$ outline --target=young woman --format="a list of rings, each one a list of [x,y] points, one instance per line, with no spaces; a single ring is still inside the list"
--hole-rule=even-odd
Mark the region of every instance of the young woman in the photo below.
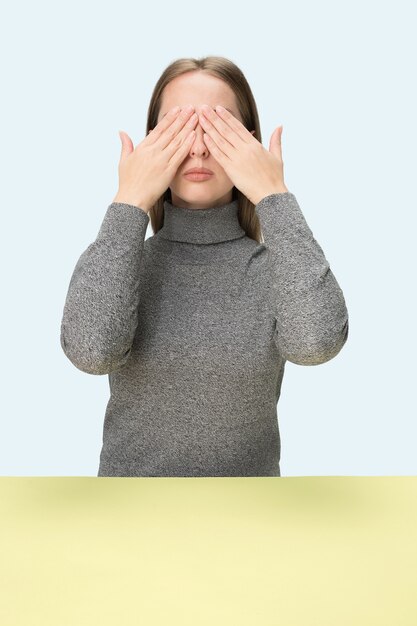
[[[239,67],[224,57],[208,57],[200,59],[178,59],[166,68],[155,87],[149,106],[146,137],[135,148],[127,133],[120,133],[122,144],[117,195],[107,209],[97,237],[81,255],[75,267],[66,298],[61,327],[61,343],[64,353],[77,368],[91,374],[109,374],[110,395],[105,416],[98,476],[280,476],[280,436],[276,412],[286,360],[299,365],[318,365],[337,356],[348,336],[348,314],[343,293],[294,196],[284,184],[280,126],[273,133],[268,151],[262,145],[258,114],[251,90]],[[149,220],[155,234],[144,240]],[[186,174],[195,167],[206,174]]]

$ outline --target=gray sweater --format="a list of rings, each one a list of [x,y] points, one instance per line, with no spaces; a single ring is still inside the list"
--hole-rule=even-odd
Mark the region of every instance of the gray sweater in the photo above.
[[[255,207],[262,229],[264,244],[247,237],[238,220],[238,200],[218,207],[197,210],[178,207],[165,200],[163,228],[145,240],[149,216],[144,210],[129,204],[113,202],[108,208],[96,238],[81,255],[71,277],[63,312],[60,341],[65,355],[81,371],[97,375],[108,374],[110,393],[105,415],[98,476],[280,476],[280,440],[277,409],[286,360],[299,365],[315,365],[327,362],[338,354],[348,337],[348,314],[343,293],[292,192],[267,195]]]

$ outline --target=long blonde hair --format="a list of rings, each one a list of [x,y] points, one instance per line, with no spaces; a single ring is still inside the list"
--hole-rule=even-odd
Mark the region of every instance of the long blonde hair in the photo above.
[[[254,98],[249,85],[241,70],[229,59],[219,56],[208,56],[201,58],[181,58],[174,61],[164,70],[154,88],[148,109],[146,135],[156,126],[161,104],[163,90],[169,82],[178,76],[191,71],[203,71],[222,80],[229,85],[235,95],[239,111],[245,127],[249,130],[255,130],[254,137],[262,143],[258,113]],[[239,223],[249,237],[255,240],[259,243],[263,243],[260,222],[255,210],[255,205],[234,186],[231,199],[238,199],[238,213]],[[154,235],[163,226],[164,216],[164,199],[171,201],[171,192],[169,187],[165,192],[149,210],[149,215]]]

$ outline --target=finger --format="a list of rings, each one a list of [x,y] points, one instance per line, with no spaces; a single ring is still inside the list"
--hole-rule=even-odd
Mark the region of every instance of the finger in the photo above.
[[[182,149],[184,143],[187,139],[191,131],[194,130],[196,124],[198,120],[198,116],[194,113],[187,121],[186,123],[178,134],[172,137],[172,139],[169,144],[165,148],[166,153],[170,159],[177,151]]]
[[[174,152],[178,147],[177,136],[184,127],[190,120],[194,112],[194,107],[189,108],[185,106],[181,111],[172,124],[169,125],[168,128],[163,131],[158,139],[157,138],[158,147],[163,150],[172,143]]]
[[[214,142],[218,149],[222,151],[229,159],[233,159],[233,155],[239,148],[239,143],[241,140],[233,133],[235,138],[234,140],[234,144],[231,144],[228,139],[226,139],[208,119],[203,116],[205,115],[200,115],[200,122],[206,135],[209,141]],[[210,147],[212,145],[210,142]]]
[[[282,162],[282,144],[281,140],[282,132],[282,126],[276,128],[272,136],[270,144],[270,151],[274,152],[279,158]]]
[[[222,151],[211,137],[207,133],[203,133],[203,138],[210,152],[219,164],[223,167],[226,162],[230,162],[230,158]]]
[[[182,110],[178,107],[174,107],[165,115],[153,129],[149,131],[144,141],[149,144],[155,143],[164,131],[171,125],[172,125],[179,115]]]
[[[215,116],[208,119],[214,123],[215,119],[217,119],[228,126],[239,136],[241,140],[247,143],[251,142],[254,138],[252,134],[233,114],[223,107],[218,104],[213,112]]]
[[[221,138],[228,142],[233,148],[238,149],[241,147],[242,140],[238,134],[216,114],[214,110],[203,106],[199,119],[204,131],[208,134],[220,145],[221,143]],[[227,146],[225,142],[222,147],[227,151]]]
[[[192,144],[195,138],[195,134],[196,134],[195,130],[188,129],[188,133],[184,137],[183,141],[179,148],[175,151],[170,160],[170,164],[171,164],[177,169],[184,159],[189,151]]]
[[[134,149],[133,143],[130,137],[124,131],[120,130],[119,130],[119,135],[121,142],[121,159],[125,158],[125,157],[135,150]]]

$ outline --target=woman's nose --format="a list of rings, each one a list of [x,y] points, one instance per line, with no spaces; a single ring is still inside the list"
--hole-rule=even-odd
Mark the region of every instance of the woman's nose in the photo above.
[[[197,152],[202,153],[208,153],[209,151],[206,143],[203,136],[204,132],[205,132],[199,121],[195,125],[194,129],[196,134],[195,133],[194,139],[191,143],[190,150],[193,153]]]
[[[196,132],[196,134],[201,134],[201,139],[203,136],[204,130],[200,122],[200,119],[198,119],[196,124],[194,128]]]

